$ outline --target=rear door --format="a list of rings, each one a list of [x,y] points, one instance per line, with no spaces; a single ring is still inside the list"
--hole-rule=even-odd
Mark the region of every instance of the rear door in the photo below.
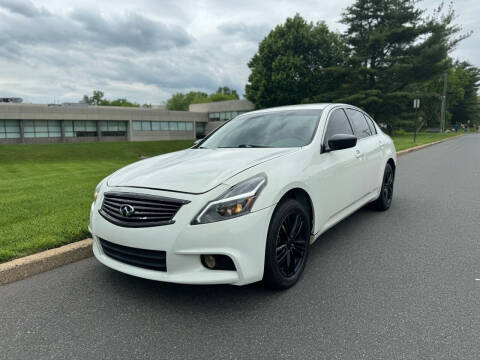
[[[363,188],[363,196],[376,191],[379,185],[378,180],[379,172],[381,168],[381,163],[383,158],[381,149],[381,145],[375,129],[372,123],[370,123],[361,111],[351,108],[347,108],[346,111],[348,117],[353,128],[354,134],[358,137],[357,146],[359,152],[357,155],[362,164],[361,169],[362,174],[360,176],[364,179]]]

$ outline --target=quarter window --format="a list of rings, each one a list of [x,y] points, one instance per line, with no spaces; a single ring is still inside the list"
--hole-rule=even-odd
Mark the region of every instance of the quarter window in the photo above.
[[[377,134],[376,128],[374,123],[372,119],[367,115],[364,114],[365,118],[366,118],[371,130],[372,134],[373,135]]]
[[[327,150],[328,148],[328,139],[335,135],[340,134],[344,134],[353,135],[353,132],[351,126],[347,117],[342,109],[335,109],[330,116],[325,134],[324,141],[324,145]]]
[[[361,139],[372,135],[370,128],[367,122],[367,121],[362,113],[356,110],[352,109],[346,109],[347,114],[349,119],[350,119],[354,132],[358,139]]]

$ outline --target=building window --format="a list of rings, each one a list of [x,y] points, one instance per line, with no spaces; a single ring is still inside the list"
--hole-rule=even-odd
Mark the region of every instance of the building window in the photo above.
[[[133,121],[133,130],[138,131],[193,131],[193,122],[177,121]]]
[[[20,122],[17,120],[0,120],[0,139],[20,138]]]
[[[65,137],[97,137],[97,121],[87,121],[81,120],[79,121],[64,121]]]
[[[61,122],[58,120],[24,120],[24,138],[36,138],[57,137],[61,137]]]
[[[141,131],[142,128],[141,121],[133,121],[133,130],[137,131]]]
[[[104,136],[125,136],[126,134],[126,122],[124,121],[101,121],[100,124],[101,135]]]
[[[248,112],[249,111],[232,111],[230,112],[222,112],[210,113],[209,112],[208,117],[210,121],[227,121],[232,119],[241,114]]]
[[[196,122],[196,132],[197,136],[201,136],[201,137],[205,136],[205,123],[201,122]]]

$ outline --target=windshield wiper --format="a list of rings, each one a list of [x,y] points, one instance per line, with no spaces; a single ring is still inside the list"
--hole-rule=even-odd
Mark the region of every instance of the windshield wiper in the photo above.
[[[252,144],[241,144],[236,147],[241,148],[269,148],[269,146],[265,146]]]

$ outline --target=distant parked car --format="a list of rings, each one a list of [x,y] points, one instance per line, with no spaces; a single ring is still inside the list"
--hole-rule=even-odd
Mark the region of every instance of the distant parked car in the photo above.
[[[229,121],[189,149],[146,159],[127,166],[106,178],[96,187],[89,228],[94,238],[94,254],[100,262],[121,272],[149,279],[188,284],[229,284],[242,285],[262,280],[271,287],[287,288],[296,283],[305,268],[311,243],[322,233],[369,202],[379,210],[386,210],[391,206],[396,165],[396,152],[391,138],[384,134],[368,114],[353,106],[341,104],[314,104],[282,107],[250,112]]]

